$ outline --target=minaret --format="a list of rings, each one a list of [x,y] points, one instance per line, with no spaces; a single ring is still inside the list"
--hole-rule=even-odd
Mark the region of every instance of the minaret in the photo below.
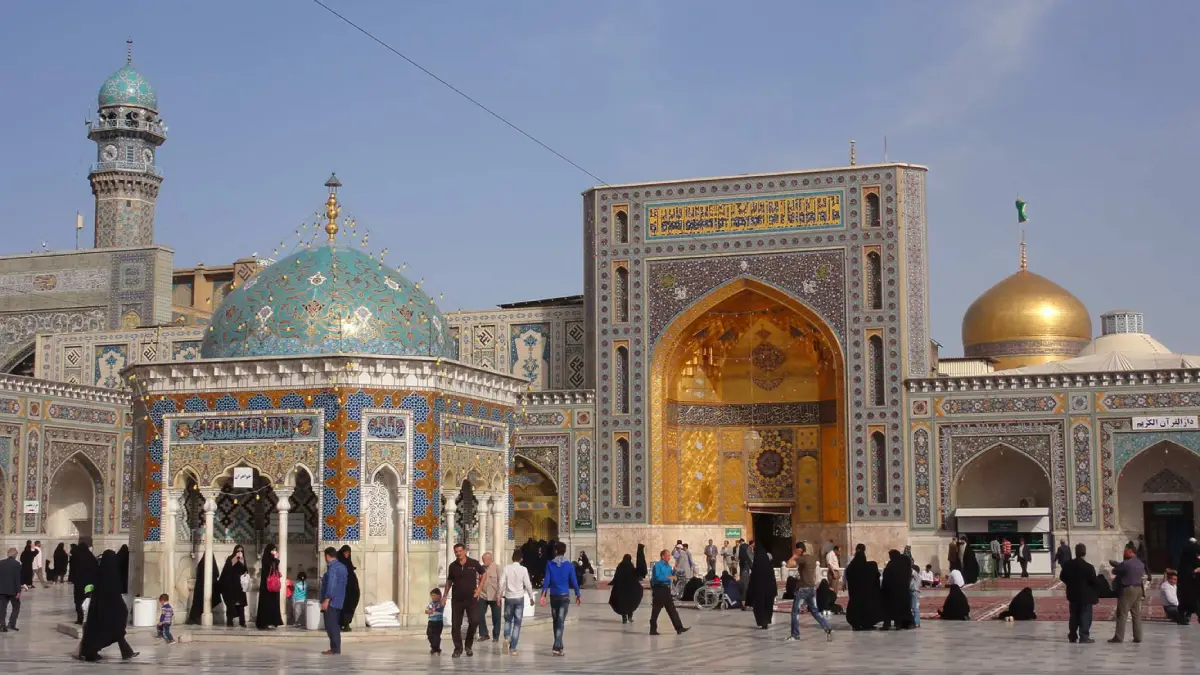
[[[157,96],[148,81],[132,67],[132,41],[127,41],[127,63],[104,83],[98,95],[98,120],[88,122],[88,137],[97,144],[97,162],[90,168],[89,179],[95,199],[95,248],[150,246],[154,241],[154,219],[156,200],[162,180],[161,171],[155,162],[157,148],[166,140],[166,128],[157,112]]]

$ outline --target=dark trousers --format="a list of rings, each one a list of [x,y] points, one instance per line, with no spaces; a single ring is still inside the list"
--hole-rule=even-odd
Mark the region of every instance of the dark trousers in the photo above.
[[[428,622],[426,635],[430,645],[431,653],[441,653],[441,637],[443,630],[444,624],[441,620]]]
[[[1011,578],[1011,555],[1003,557],[1003,572],[1005,578]]]
[[[469,595],[463,598],[452,598],[452,619],[451,632],[455,651],[461,651],[463,647],[462,625],[464,614],[467,618],[468,624],[465,640],[465,647],[471,650],[478,623],[478,617],[477,604],[474,597]]]
[[[0,628],[15,628],[19,616],[21,604],[20,598],[15,595],[0,595]],[[6,622],[7,608],[11,603],[12,611]]]
[[[1073,642],[1077,639],[1087,639],[1090,635],[1093,613],[1093,605],[1089,602],[1073,602],[1069,602],[1069,640]]]
[[[330,641],[330,650],[336,654],[340,654],[341,644],[341,623],[342,621],[341,610],[330,606],[325,612],[325,629]]]
[[[1001,561],[1000,556],[996,555],[992,555],[993,565],[993,578],[999,578],[1002,572]]]
[[[77,617],[76,624],[82,625],[84,620],[84,615],[82,607],[82,604],[85,598],[83,591],[77,584],[75,589],[79,589],[74,594],[74,600]]]
[[[1021,568],[1021,572],[1020,576],[1023,578],[1029,577],[1027,569],[1028,561],[1024,558],[1019,558],[1019,563]]]
[[[482,638],[490,638],[487,623],[487,612],[490,607],[492,622],[492,635],[496,640],[500,639],[500,630],[501,612],[499,603],[495,601],[489,601],[481,598],[478,600],[479,616],[478,635]]]
[[[246,627],[245,616],[245,609],[244,605],[240,605],[234,606],[227,602],[225,603],[226,613],[226,624],[230,627],[234,625],[234,619],[238,620],[240,627]]]
[[[652,611],[650,619],[650,632],[653,633],[657,632],[657,621],[661,610],[665,610],[672,623],[676,631],[682,630],[683,627],[678,615],[671,592],[670,586],[662,585],[652,586]]]

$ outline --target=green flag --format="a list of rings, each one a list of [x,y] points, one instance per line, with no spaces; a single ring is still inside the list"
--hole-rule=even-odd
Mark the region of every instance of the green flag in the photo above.
[[[1028,218],[1026,214],[1026,203],[1018,198],[1015,202],[1018,216],[1018,222],[1019,224],[1027,222]]]

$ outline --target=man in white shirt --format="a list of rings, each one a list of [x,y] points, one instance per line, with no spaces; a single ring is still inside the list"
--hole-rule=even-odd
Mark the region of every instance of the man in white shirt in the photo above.
[[[733,570],[736,569],[730,565],[732,565],[732,554],[728,540],[726,540],[720,550],[720,554],[722,561],[724,571],[734,574]]]
[[[512,562],[504,568],[500,583],[499,594],[503,598],[504,608],[504,643],[503,648],[508,649],[511,655],[516,655],[526,599],[532,604],[534,596],[532,584],[526,568],[521,564],[522,554],[519,548],[512,553]]]
[[[838,585],[841,579],[842,571],[839,558],[840,546],[835,544],[827,553],[825,557],[825,562],[827,569],[828,579],[831,589],[836,592],[839,587]]]
[[[1180,615],[1177,588],[1178,578],[1177,573],[1173,570],[1167,570],[1165,577],[1160,586],[1160,595],[1165,615],[1168,619],[1178,622]]]
[[[49,588],[45,579],[45,559],[42,550],[40,541],[36,541],[32,547],[36,554],[35,558],[33,562],[33,566],[36,582],[42,584],[43,588]]]

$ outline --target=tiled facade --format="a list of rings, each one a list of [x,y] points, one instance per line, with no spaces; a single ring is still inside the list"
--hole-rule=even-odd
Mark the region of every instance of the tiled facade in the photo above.
[[[129,536],[131,485],[128,481],[132,430],[128,394],[97,388],[0,375],[0,547],[16,546],[31,538],[44,538],[51,494],[57,473],[68,462],[78,462],[93,480],[93,490],[86,514],[92,523],[92,535],[99,541],[118,546]]]
[[[54,333],[37,336],[35,375],[39,378],[60,382],[121,389],[127,388],[126,383],[119,375],[123,368],[139,363],[194,360],[200,358],[200,348],[206,328],[202,326],[72,333]]]

